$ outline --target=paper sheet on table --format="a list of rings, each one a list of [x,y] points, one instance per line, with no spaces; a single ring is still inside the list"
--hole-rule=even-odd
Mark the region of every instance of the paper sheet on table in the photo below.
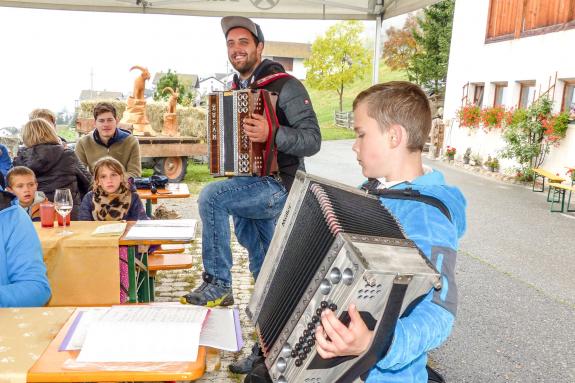
[[[200,340],[200,345],[211,347],[228,351],[238,351],[243,347],[243,342],[239,319],[238,309],[233,309],[211,309],[201,333]]]
[[[81,350],[83,345],[89,328],[92,324],[97,322],[104,314],[108,312],[109,308],[91,308],[87,309],[77,309],[76,317],[58,350],[63,351]]]
[[[136,222],[135,226],[143,226],[164,227],[195,227],[197,223],[197,219],[174,219],[172,220],[140,220]]]
[[[203,307],[195,306],[147,306],[137,307],[115,306],[89,327],[82,349],[77,359],[78,362],[190,362],[196,361],[201,328],[209,310]]]
[[[195,238],[195,227],[186,226],[184,227],[169,227],[147,226],[140,226],[136,225],[132,227],[124,238],[128,240],[151,240],[160,239],[175,240],[190,241]]]
[[[123,234],[125,230],[127,223],[123,222],[115,223],[98,226],[91,234],[93,236],[115,236]]]

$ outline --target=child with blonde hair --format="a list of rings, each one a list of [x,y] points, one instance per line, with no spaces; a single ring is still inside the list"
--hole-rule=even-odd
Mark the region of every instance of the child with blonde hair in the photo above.
[[[79,220],[84,221],[95,221],[148,220],[145,210],[136,190],[127,180],[124,168],[120,162],[111,157],[103,157],[94,164],[94,177],[93,190],[86,194],[80,207]],[[120,246],[120,279],[121,285],[120,300],[123,304],[127,299],[127,290],[129,285],[127,261],[127,247]]]

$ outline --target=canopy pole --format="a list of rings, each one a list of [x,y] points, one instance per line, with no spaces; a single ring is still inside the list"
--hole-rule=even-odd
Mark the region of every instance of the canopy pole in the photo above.
[[[372,85],[378,84],[379,80],[379,64],[381,53],[381,48],[380,50],[381,42],[381,34],[382,18],[382,14],[379,14],[376,19],[376,27],[374,43],[373,67]]]

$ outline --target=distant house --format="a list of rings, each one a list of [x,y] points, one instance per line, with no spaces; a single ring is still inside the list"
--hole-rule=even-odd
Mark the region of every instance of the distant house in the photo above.
[[[295,77],[302,80],[306,78],[306,69],[303,64],[305,59],[309,58],[311,51],[311,45],[304,43],[283,42],[271,41],[266,41],[264,47],[262,57],[273,60],[283,65],[287,72],[291,74]]]
[[[178,78],[179,82],[185,85],[189,91],[196,91],[199,87],[199,79],[198,75],[194,74],[188,74],[176,73]],[[165,72],[156,72],[151,83],[156,90],[157,84],[162,77],[168,73]]]
[[[226,89],[223,76],[218,79],[217,75],[207,77],[200,80],[199,85],[199,92],[202,97],[212,92],[217,91],[221,91]]]

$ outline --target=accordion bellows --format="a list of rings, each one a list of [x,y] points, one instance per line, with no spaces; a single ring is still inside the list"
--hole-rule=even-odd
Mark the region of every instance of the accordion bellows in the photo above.
[[[207,129],[209,166],[211,174],[215,176],[262,176],[277,172],[277,152],[274,146],[275,132],[279,126],[275,112],[276,95],[261,89],[246,89],[211,93],[208,97]],[[264,116],[268,122],[269,129],[268,141],[264,143],[251,142],[244,129],[244,120],[252,114],[259,114]]]
[[[287,201],[279,220],[247,310],[248,315],[254,324],[266,358],[266,363],[273,381],[280,383],[312,382],[316,383],[353,382],[367,372],[387,350],[391,342],[396,321],[411,303],[424,296],[434,287],[440,288],[440,275],[414,243],[406,238],[399,223],[377,198],[356,189],[298,171]],[[319,324],[321,311],[325,309],[333,310],[344,323],[349,323],[347,309],[352,302],[356,304],[365,322],[375,335],[370,349],[363,355],[355,357],[343,357],[323,360],[315,350],[315,327]]]

